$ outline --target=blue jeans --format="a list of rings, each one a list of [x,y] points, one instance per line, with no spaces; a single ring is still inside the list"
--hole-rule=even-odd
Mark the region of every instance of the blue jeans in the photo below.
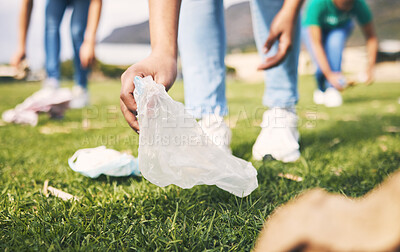
[[[351,33],[354,27],[354,23],[350,20],[346,25],[330,30],[322,30],[322,42],[331,70],[335,72],[340,72],[341,70],[342,56],[347,40]],[[315,55],[312,48],[311,39],[310,33],[308,27],[302,27],[302,35],[303,41],[306,46],[317,69],[316,70],[315,76],[318,87],[323,93],[328,87],[333,87],[331,83],[328,82],[321,70],[317,62]]]
[[[227,106],[225,94],[225,66],[224,59],[226,51],[226,43],[223,2],[219,0],[182,0],[178,40],[185,87],[185,101],[187,109],[197,118],[201,118],[202,115],[217,112],[222,116],[227,114]],[[282,64],[272,69],[265,71],[265,83],[267,87],[264,93],[263,104],[270,107],[293,107],[298,101],[297,84],[297,75],[298,57],[300,45],[300,26],[297,24],[292,49]],[[263,58],[276,53],[278,44],[277,42],[266,56],[262,51],[262,47],[268,37],[271,21],[283,5],[283,0],[252,0],[251,6],[255,38],[258,50]]]
[[[84,35],[86,27],[90,0],[46,0],[45,27],[45,37],[46,67],[47,77],[49,78],[60,79],[60,26],[65,10],[70,5],[73,9],[70,26],[73,45],[74,57],[74,63],[75,71],[74,75],[76,84],[86,88],[87,86],[87,80],[88,70],[82,68],[79,55],[79,51],[84,39]]]

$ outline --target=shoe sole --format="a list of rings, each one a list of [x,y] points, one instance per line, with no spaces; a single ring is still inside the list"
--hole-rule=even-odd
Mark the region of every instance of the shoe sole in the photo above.
[[[253,159],[257,161],[265,161],[267,162],[276,160],[279,161],[286,163],[289,163],[296,162],[300,157],[301,156],[299,151],[297,150],[296,150],[282,158],[276,158],[271,154],[266,154],[262,156],[262,155],[255,151],[253,151]]]

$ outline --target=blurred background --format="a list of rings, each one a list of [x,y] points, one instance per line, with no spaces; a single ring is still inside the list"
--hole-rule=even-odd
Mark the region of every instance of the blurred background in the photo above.
[[[249,1],[225,0],[228,52],[225,60],[228,76],[226,95],[230,114],[224,119],[232,130],[232,155],[251,161],[258,172],[259,188],[247,199],[239,201],[216,187],[201,186],[186,191],[173,186],[159,188],[142,178],[113,178],[105,175],[93,180],[71,171],[67,161],[76,150],[101,146],[138,156],[139,136],[128,126],[119,108],[120,76],[127,67],[150,54],[147,0],[103,0],[102,14],[97,35],[96,62],[89,85],[90,105],[82,109],[71,109],[53,119],[51,114],[28,111],[36,126],[7,124],[3,117],[0,119],[0,250],[127,250],[136,247],[147,251],[161,250],[251,250],[264,222],[275,209],[310,188],[319,187],[346,197],[362,197],[400,167],[400,0],[367,0],[373,14],[379,40],[378,64],[376,65],[376,84],[368,86],[361,84],[343,92],[344,105],[338,108],[317,105],[312,101],[315,88],[314,67],[306,50],[300,52],[299,72],[299,93],[301,97],[296,110],[299,117],[298,128],[300,132],[301,160],[286,164],[268,159],[266,162],[252,160],[252,147],[259,133],[265,107],[261,105],[265,87],[262,72],[255,71],[260,61],[254,44]],[[45,0],[35,0],[28,37],[27,59],[31,70],[24,81],[15,81],[10,77],[0,77],[0,112],[3,114],[24,101],[25,107],[37,109],[46,96],[51,103],[60,105],[53,101],[53,91],[40,87],[44,78],[44,37]],[[7,73],[9,61],[17,46],[18,15],[22,0],[0,0],[0,73]],[[350,80],[350,75],[358,79],[368,64],[364,39],[357,24],[344,52],[343,70]],[[71,11],[67,11],[62,26],[62,86],[68,91],[73,86],[72,75],[74,71],[71,59],[73,57],[69,24]],[[81,201],[64,203],[55,198],[46,198],[42,192],[44,180],[50,180],[50,185],[81,198]],[[184,102],[184,85],[180,79],[169,92],[174,101]],[[23,120],[28,113],[20,113]],[[397,209],[384,204],[387,209]]]
[[[96,54],[98,62],[92,74],[92,78],[118,78],[127,66],[144,58],[150,53],[150,42],[148,26],[148,8],[147,1],[117,0],[104,0],[102,14],[98,32]],[[228,54],[226,61],[229,76],[248,82],[257,82],[262,81],[262,73],[255,70],[259,60],[253,38],[249,2],[241,0],[225,0],[225,16],[227,31]],[[376,81],[400,81],[400,3],[396,0],[367,0],[374,15],[374,20],[380,43],[376,76]],[[44,78],[43,66],[44,62],[44,45],[43,41],[45,0],[35,0],[28,37],[27,55],[29,66],[31,71],[28,80],[40,80]],[[2,33],[0,40],[0,64],[7,64],[16,49],[17,36],[18,16],[21,0],[0,0],[0,29]],[[343,68],[345,72],[357,78],[362,75],[366,65],[366,52],[364,46],[364,39],[357,25],[344,53]],[[62,46],[61,59],[63,63],[62,72],[64,78],[71,78],[73,73],[72,56],[72,45],[69,33],[69,26],[71,11],[67,11],[62,24]],[[299,69],[300,74],[312,74],[314,69],[307,51],[303,50],[300,56]]]

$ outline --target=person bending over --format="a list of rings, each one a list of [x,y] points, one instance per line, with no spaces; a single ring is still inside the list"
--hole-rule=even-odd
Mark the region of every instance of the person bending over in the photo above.
[[[317,67],[315,76],[318,88],[314,93],[314,102],[317,104],[323,104],[329,107],[336,107],[342,105],[342,98],[339,92],[346,83],[341,67],[342,59],[342,55],[346,42],[350,35],[354,26],[352,19],[354,16],[360,25],[365,36],[368,54],[367,81],[368,85],[374,81],[374,69],[378,46],[378,42],[373,25],[371,12],[365,0],[309,0],[304,13],[302,25],[302,34],[304,42],[314,61]]]
[[[121,109],[128,123],[136,131],[140,130],[136,118],[136,105],[133,95],[134,85],[133,80],[135,76],[152,76],[155,81],[164,85],[168,91],[176,77],[176,63],[179,44],[185,87],[185,103],[187,108],[196,118],[201,119],[200,123],[206,133],[213,139],[226,140],[215,143],[223,149],[229,150],[230,131],[221,118],[227,113],[227,107],[225,93],[225,67],[224,60],[226,47],[225,42],[225,31],[223,13],[223,1],[206,0],[198,1],[190,0],[176,1],[150,0],[150,31],[152,51],[151,55],[142,61],[129,67],[121,78],[122,84],[120,98]],[[286,162],[294,161],[298,159],[300,155],[298,142],[297,116],[294,108],[297,102],[297,68],[300,39],[300,25],[298,21],[298,12],[303,0],[287,0],[283,1],[263,0],[252,0],[251,7],[254,27],[254,32],[258,49],[264,60],[258,69],[267,69],[264,74],[268,79],[268,88],[265,92],[263,102],[270,109],[263,114],[262,130],[253,147],[253,158],[260,160],[267,155],[271,155],[276,159]]]

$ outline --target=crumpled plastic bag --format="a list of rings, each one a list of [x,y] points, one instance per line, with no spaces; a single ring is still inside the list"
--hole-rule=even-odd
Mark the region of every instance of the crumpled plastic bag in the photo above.
[[[3,121],[10,123],[23,124],[28,124],[32,126],[36,126],[38,122],[38,113],[43,112],[47,112],[53,118],[63,118],[65,111],[69,108],[69,103],[72,99],[72,95],[71,91],[67,88],[52,89],[50,88],[43,88],[25,99],[22,103],[17,105],[14,109],[6,110],[8,111],[3,112],[2,117]]]
[[[74,154],[68,161],[70,168],[75,171],[80,173],[85,176],[93,178],[97,178],[102,174],[110,176],[129,176],[131,175],[140,176],[140,172],[138,168],[138,160],[131,155],[125,154],[112,149],[108,149],[104,146],[98,146],[100,147],[93,148],[81,149],[75,152]]]
[[[166,93],[164,86],[153,81],[151,76],[143,78],[135,77],[135,88],[134,95],[137,105],[138,119],[140,127],[139,142],[139,168],[143,176],[152,183],[162,187],[173,184],[186,189],[200,184],[214,185],[239,197],[245,197],[258,187],[257,172],[251,163],[236,157],[224,151],[214,144],[210,138],[205,134],[193,116],[186,112],[183,104],[175,101]]]

